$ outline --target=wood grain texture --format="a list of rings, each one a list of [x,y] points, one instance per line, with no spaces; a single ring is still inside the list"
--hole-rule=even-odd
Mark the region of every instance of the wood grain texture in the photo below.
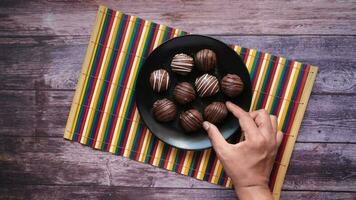
[[[0,90],[0,105],[2,105],[0,112],[0,125],[3,129],[0,129],[0,135],[9,136],[26,136],[55,137],[63,137],[65,123],[67,118],[74,93],[73,91],[43,91],[31,90],[27,91],[7,90]],[[336,95],[312,95],[309,102],[305,116],[303,121],[297,142],[351,142],[356,143],[356,128],[354,125],[356,122],[356,108],[353,103],[354,95],[350,96]]]
[[[0,66],[1,70],[0,89],[41,89],[66,89],[74,90],[84,57],[85,50],[90,38],[86,36],[44,37],[26,37],[2,38],[0,41]],[[234,44],[238,44],[245,47],[255,48],[267,52],[273,52],[274,55],[282,56],[319,66],[319,70],[313,91],[313,93],[356,94],[356,58],[353,56],[356,55],[356,36],[287,36],[219,36],[217,38],[228,43]]]
[[[260,1],[256,0],[250,1],[212,0],[184,1],[169,0],[147,1],[142,0],[136,1],[43,1],[15,1],[7,0],[1,5],[0,35],[88,35],[99,4],[103,4],[126,13],[140,16],[145,19],[152,20],[158,23],[165,24],[191,32],[202,34],[278,34],[286,35],[291,34],[356,34],[356,17],[355,13],[356,3],[352,1],[341,1],[337,3],[330,1],[307,0],[299,1]]]
[[[72,143],[60,138],[28,137],[29,138],[7,137],[2,137],[0,141],[0,184],[4,185],[9,184],[20,184],[33,185],[39,183],[46,185],[97,185],[143,187],[188,188],[222,188],[219,186],[188,177],[117,156],[95,150],[77,143]],[[298,143],[295,148],[283,188],[289,190],[312,190],[335,191],[351,191],[356,192],[356,177],[352,169],[356,169],[356,144],[332,144]]]
[[[36,186],[31,185],[17,186],[9,185],[2,188],[0,188],[0,198],[10,198],[15,200],[20,199],[34,199],[38,200],[57,199],[76,199],[95,200],[100,199],[111,200],[115,199],[120,200],[120,199],[129,200],[143,199],[148,200],[165,199],[169,200],[173,199],[178,200],[186,200],[188,196],[190,199],[200,200],[213,199],[232,200],[236,199],[235,193],[231,190],[219,189],[206,189],[204,190],[200,189],[166,188],[146,188],[128,187],[106,186],[46,186],[42,185]],[[290,191],[282,191],[282,199],[302,199],[315,200],[319,199],[328,200],[354,200],[356,196],[356,193],[346,192],[340,192],[334,193],[330,192]]]

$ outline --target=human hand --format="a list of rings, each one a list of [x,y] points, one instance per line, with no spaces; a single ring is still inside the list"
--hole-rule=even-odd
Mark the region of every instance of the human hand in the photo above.
[[[228,109],[234,116],[238,118],[242,131],[245,136],[245,141],[235,144],[231,144],[227,143],[216,126],[208,122],[203,122],[203,127],[207,132],[212,143],[214,149],[223,166],[226,173],[232,180],[237,194],[240,199],[272,199],[272,196],[268,186],[269,177],[273,166],[278,147],[282,140],[283,136],[282,132],[278,130],[277,119],[274,115],[270,115],[264,110],[259,110],[248,113],[236,105],[228,101],[226,105]]]

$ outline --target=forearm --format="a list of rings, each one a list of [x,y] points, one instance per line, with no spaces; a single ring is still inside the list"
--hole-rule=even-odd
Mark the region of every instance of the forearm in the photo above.
[[[235,187],[235,190],[236,194],[240,200],[273,200],[273,198],[268,186],[248,186],[244,187]]]

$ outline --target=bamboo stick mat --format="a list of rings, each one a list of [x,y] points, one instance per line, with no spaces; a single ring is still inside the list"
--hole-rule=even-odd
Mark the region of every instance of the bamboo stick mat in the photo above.
[[[163,42],[171,38],[187,34],[180,30],[148,21],[100,6],[89,43],[65,130],[64,138],[73,141],[134,160],[152,165],[212,183],[232,188],[232,181],[225,173],[220,162],[212,149],[201,151],[188,151],[175,148],[164,143],[150,133],[141,120],[135,102],[135,82],[144,59],[152,50]],[[250,110],[264,109],[278,117],[279,129],[285,133],[283,141],[279,149],[275,164],[270,179],[270,187],[276,200],[279,198],[285,176],[293,149],[315,79],[317,71],[317,67],[254,50],[235,45],[230,46],[240,55],[247,67],[251,78],[253,90],[253,98]]]

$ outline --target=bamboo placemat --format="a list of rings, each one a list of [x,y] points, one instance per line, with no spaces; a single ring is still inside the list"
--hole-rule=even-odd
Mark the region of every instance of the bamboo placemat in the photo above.
[[[64,138],[73,141],[134,160],[142,162],[226,187],[232,187],[231,179],[227,177],[220,162],[212,149],[201,151],[188,151],[175,148],[164,143],[151,134],[141,120],[135,102],[135,81],[138,77],[138,72],[144,60],[153,49],[163,42],[171,38],[187,34],[183,31],[148,21],[100,6],[87,50],[68,119]],[[230,46],[241,56],[249,71],[253,88],[253,96],[251,110],[264,109],[278,117],[279,127],[285,134],[277,156],[270,180],[270,187],[275,198],[279,199],[282,186],[293,149],[317,72],[317,67],[254,50],[234,45]]]

